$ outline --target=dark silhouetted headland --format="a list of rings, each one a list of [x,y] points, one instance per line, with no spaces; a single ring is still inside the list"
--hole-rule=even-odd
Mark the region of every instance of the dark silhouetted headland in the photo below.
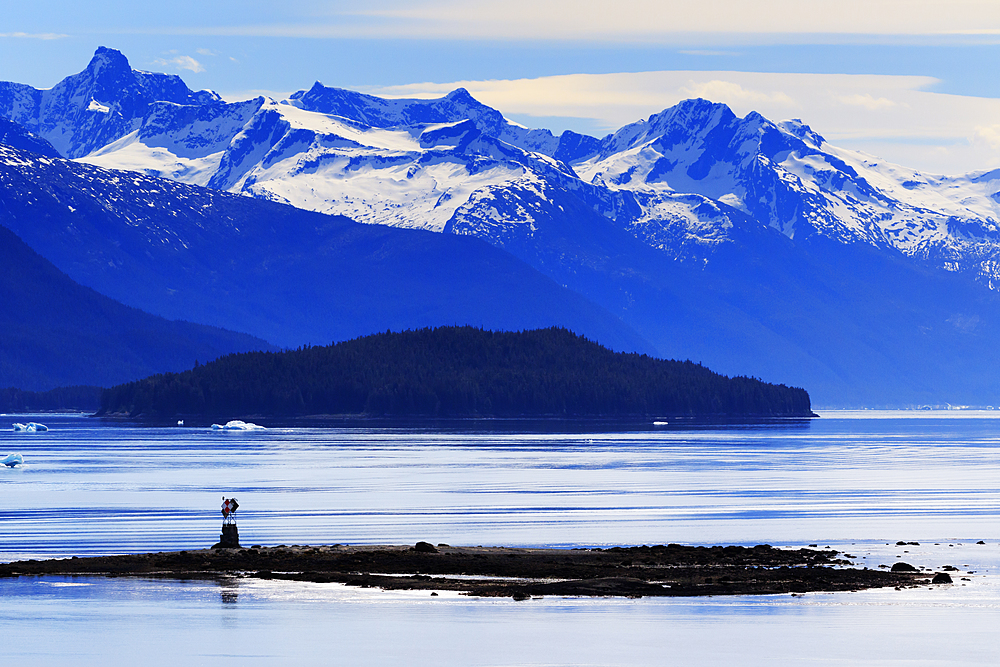
[[[185,372],[162,374],[106,389],[99,414],[159,419],[180,416],[227,416],[250,415],[277,417],[327,415],[474,417],[638,417],[667,418],[680,416],[755,417],[812,417],[809,394],[803,389],[771,384],[747,377],[725,377],[695,363],[656,359],[646,355],[616,353],[560,327],[519,332],[493,332],[471,327],[444,327],[396,333],[377,334],[323,347],[305,347],[280,353],[254,352],[229,355]]]

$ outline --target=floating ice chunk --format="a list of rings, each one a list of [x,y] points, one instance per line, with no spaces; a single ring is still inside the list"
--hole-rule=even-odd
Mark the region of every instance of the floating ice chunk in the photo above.
[[[212,430],[224,430],[243,431],[266,430],[266,427],[251,423],[246,422],[239,420],[231,420],[224,425],[214,424],[211,426]]]
[[[13,467],[20,464],[23,464],[23,458],[21,454],[13,453],[6,456],[0,463],[8,467]]]
[[[45,425],[33,422],[29,422],[28,424],[17,423],[13,423],[13,430],[20,432],[43,432],[49,430],[47,426]]]

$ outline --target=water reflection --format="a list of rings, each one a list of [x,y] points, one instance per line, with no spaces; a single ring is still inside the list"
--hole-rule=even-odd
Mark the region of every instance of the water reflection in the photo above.
[[[1000,664],[1000,645],[994,640],[1000,616],[1000,591],[976,576],[968,587],[944,587],[801,596],[726,596],[681,599],[547,598],[525,602],[444,594],[433,599],[424,592],[393,592],[300,582],[243,580],[239,605],[218,603],[222,582],[88,578],[67,586],[43,586],[35,577],[0,581],[0,626],[11,639],[3,647],[3,663],[25,667],[60,665],[113,667],[136,664],[137,655],[144,666],[346,664],[362,667],[405,664],[414,667],[448,664],[489,667],[499,665],[596,665],[642,667],[668,664],[725,667],[864,665],[933,665],[937,667]]]
[[[230,577],[218,580],[217,583],[220,589],[220,597],[221,601],[224,605],[237,604],[239,597],[239,579]]]

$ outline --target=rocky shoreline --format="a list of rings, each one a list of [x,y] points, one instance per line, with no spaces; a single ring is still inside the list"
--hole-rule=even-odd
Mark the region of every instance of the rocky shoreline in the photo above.
[[[178,578],[239,577],[337,583],[390,590],[455,591],[473,596],[527,598],[538,596],[695,596],[827,592],[951,583],[947,574],[896,568],[892,571],[859,569],[834,549],[780,549],[767,545],[698,547],[678,545],[574,549],[483,547],[456,547],[419,542],[414,546],[290,546],[210,549],[49,560],[31,560],[0,564],[0,577],[51,575],[133,576]]]

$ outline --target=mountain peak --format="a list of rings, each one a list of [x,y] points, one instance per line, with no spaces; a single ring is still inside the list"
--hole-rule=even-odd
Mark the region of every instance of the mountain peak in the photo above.
[[[180,105],[202,105],[219,103],[222,98],[210,91],[192,92],[179,76],[134,70],[125,56],[116,49],[100,46],[84,70],[65,78],[50,89],[40,90],[24,86],[17,88],[0,86],[0,109],[7,109],[8,118],[48,141],[63,156],[74,158],[85,156],[135,130],[152,105],[157,102],[168,102]]]
[[[86,70],[92,74],[96,80],[103,72],[111,72],[118,74],[125,72],[131,72],[132,68],[127,58],[118,50],[102,46],[96,50],[94,55],[88,65]]]
[[[697,133],[707,131],[721,124],[728,124],[736,120],[736,116],[726,104],[712,102],[701,97],[683,100],[674,106],[656,114],[651,115],[643,125],[643,134],[650,138],[668,133],[672,130],[682,129],[686,132]]]
[[[720,102],[714,102],[705,98],[689,98],[682,100],[676,104],[673,108],[681,110],[715,110],[724,108],[728,110],[729,108],[727,104]]]
[[[468,90],[463,87],[459,87],[446,95],[446,97],[449,101],[466,104],[480,105],[479,101],[474,98],[469,92]]]
[[[717,124],[721,122],[726,122],[737,118],[729,106],[723,103],[713,102],[703,98],[692,98],[683,100],[673,107],[650,117],[650,123],[654,124],[654,118],[664,118],[669,117],[679,120],[683,119],[686,124],[693,123],[705,123],[715,121],[711,124]]]
[[[778,127],[809,144],[816,149],[820,149],[822,144],[826,142],[825,138],[813,130],[800,119],[791,119],[778,123]]]
[[[712,102],[701,97],[683,100],[674,106],[624,127],[602,140],[602,159],[628,148],[650,141],[656,140],[669,145],[689,141],[696,135],[700,136],[704,135],[720,125],[729,125],[738,118],[726,104]]]
[[[327,88],[318,80],[313,84],[308,91],[298,91],[289,96],[294,99],[310,93],[315,94],[321,93]]]
[[[102,56],[112,58],[119,58],[123,60],[127,63],[127,59],[119,50],[103,46],[99,46],[95,51],[95,57]]]

